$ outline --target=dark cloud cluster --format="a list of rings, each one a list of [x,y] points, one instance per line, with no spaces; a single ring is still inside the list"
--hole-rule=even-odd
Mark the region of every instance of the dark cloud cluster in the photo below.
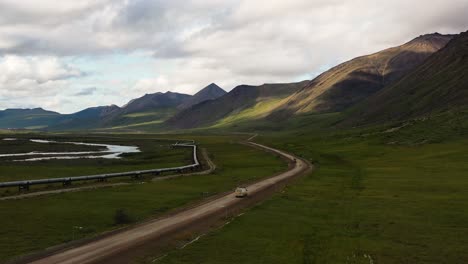
[[[85,88],[81,90],[74,94],[76,96],[86,96],[94,94],[97,90],[97,88],[95,87],[89,87]]]

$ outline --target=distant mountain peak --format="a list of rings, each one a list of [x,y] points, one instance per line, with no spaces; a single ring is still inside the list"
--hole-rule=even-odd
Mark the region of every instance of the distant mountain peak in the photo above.
[[[216,83],[210,83],[209,85],[204,88],[205,89],[209,88],[210,89],[216,88],[221,89]]]
[[[131,100],[120,109],[125,113],[132,113],[139,112],[150,111],[161,108],[176,107],[183,103],[186,100],[192,96],[185,94],[167,91],[166,93],[158,92],[151,94],[145,94],[144,96]]]
[[[52,111],[43,109],[42,107],[37,107],[33,108],[8,108],[2,111],[13,112],[22,112],[39,113],[43,112],[46,113],[59,114],[59,113]]]
[[[214,83],[212,83],[202,89],[190,98],[188,99],[177,108],[182,109],[186,109],[192,106],[209,100],[213,100],[218,98],[226,94],[227,92],[220,87]]]
[[[220,95],[223,95],[227,93],[226,91],[216,84],[214,83],[212,83],[210,84],[198,92],[198,94],[203,92],[203,91],[207,92],[216,93]]]
[[[434,32],[434,33],[423,34],[416,38],[416,39],[421,38],[428,38],[444,36],[446,37],[448,37],[446,36],[451,37],[455,36],[455,34],[442,34],[438,32]]]
[[[402,47],[414,51],[425,52],[432,53],[440,49],[446,45],[449,40],[455,36],[450,34],[446,35],[435,32],[436,33],[425,34],[415,38],[400,47]]]

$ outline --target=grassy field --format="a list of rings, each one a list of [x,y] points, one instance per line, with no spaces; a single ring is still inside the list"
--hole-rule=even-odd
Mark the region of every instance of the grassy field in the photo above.
[[[0,201],[0,219],[2,228],[0,230],[0,260],[5,260],[18,255],[38,250],[74,239],[90,236],[106,230],[110,230],[120,226],[115,217],[117,210],[122,209],[131,222],[141,221],[151,216],[156,216],[191,202],[202,199],[207,196],[233,189],[237,185],[274,174],[287,168],[287,164],[278,157],[250,147],[236,143],[238,137],[210,136],[194,137],[202,146],[208,150],[211,158],[218,166],[215,173],[208,175],[203,175],[142,184],[137,183],[130,185],[118,187],[55,195],[42,196],[30,199],[7,201]],[[175,138],[183,136],[174,135]]]
[[[138,146],[142,153],[133,153],[123,154],[121,159],[86,159],[64,160],[51,160],[20,162],[15,162],[7,158],[0,158],[0,181],[8,181],[60,177],[75,176],[148,169],[186,165],[191,163],[191,150],[184,148],[177,148],[171,149],[170,144],[174,143],[174,140],[164,140],[135,135],[126,135],[118,137],[99,136],[89,137],[77,135],[8,135],[8,137],[18,137],[19,141],[6,141],[0,140],[0,153],[15,153],[35,151],[42,151],[46,152],[55,151],[90,151],[98,150],[96,147],[72,145],[68,144],[46,144],[34,143],[26,140],[30,138],[41,139],[52,139],[60,142],[71,141],[76,142],[97,143],[119,145]]]
[[[468,139],[447,133],[444,141],[436,131],[421,133],[416,137],[414,133],[428,124],[423,124],[404,129],[398,129],[386,133],[376,129],[330,135],[303,132],[294,134],[257,138],[260,142],[296,153],[316,164],[316,170],[270,200],[250,210],[223,228],[213,232],[181,250],[175,250],[156,263],[374,263],[468,263],[468,257],[468,175]]]

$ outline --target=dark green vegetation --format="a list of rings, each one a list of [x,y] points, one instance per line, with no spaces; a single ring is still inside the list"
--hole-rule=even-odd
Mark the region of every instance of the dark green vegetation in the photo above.
[[[18,162],[11,161],[11,158],[0,158],[0,181],[8,181],[76,176],[149,169],[157,168],[172,167],[191,164],[192,160],[191,150],[184,148],[170,148],[170,144],[176,142],[172,140],[160,140],[152,138],[127,135],[114,137],[110,136],[48,135],[36,135],[26,134],[24,135],[8,135],[8,136],[26,139],[30,138],[41,139],[49,139],[61,142],[67,141],[118,145],[137,146],[141,149],[141,153],[131,153],[123,154],[121,159],[85,159],[63,160],[53,160]],[[30,143],[26,140],[21,140],[20,143],[27,142],[16,147],[17,142],[13,141],[0,141],[0,153],[14,153],[44,150],[48,151],[57,150],[75,151],[79,148],[82,150],[96,150],[86,146],[78,146],[66,144],[48,144]]]
[[[286,169],[286,163],[278,157],[266,153],[260,150],[236,143],[239,137],[212,136],[192,137],[208,150],[212,159],[218,167],[215,173],[208,175],[200,175],[142,184],[137,183],[124,186],[71,193],[41,196],[30,199],[0,201],[0,216],[2,228],[0,230],[0,260],[5,260],[14,256],[31,252],[74,239],[94,235],[103,231],[116,228],[116,215],[118,210],[123,210],[118,217],[118,222],[130,220],[135,221],[141,221],[151,216],[156,216],[205,197],[233,189],[237,185],[267,176]],[[140,135],[141,138],[153,138],[154,135]],[[136,136],[128,136],[136,142],[140,139]],[[184,136],[173,136],[173,138],[184,138]]]
[[[390,132],[385,128],[340,133],[296,132],[289,134],[273,135],[257,138],[260,142],[296,153],[314,163],[316,167],[314,171],[268,201],[247,212],[222,229],[213,232],[181,250],[176,250],[157,263],[401,263],[466,263],[468,259],[468,197],[465,192],[468,187],[468,140],[448,133],[443,140],[439,139],[437,143],[422,143],[421,139],[430,135],[413,136],[415,132],[419,132],[420,126],[415,125]]]

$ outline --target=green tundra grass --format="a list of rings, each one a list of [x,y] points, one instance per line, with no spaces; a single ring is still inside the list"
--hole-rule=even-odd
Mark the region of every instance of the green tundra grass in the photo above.
[[[239,216],[223,228],[212,232],[184,248],[174,250],[165,257],[153,262],[157,255],[150,255],[140,262],[167,263],[367,263],[468,263],[468,140],[461,131],[444,128],[445,138],[437,129],[421,132],[437,121],[433,120],[426,123],[412,124],[400,129],[369,129],[365,131],[347,131],[336,134],[307,133],[303,132],[256,138],[259,142],[296,153],[314,163],[315,171],[299,180],[271,199]],[[464,124],[459,123],[454,126],[458,128]]]
[[[29,253],[75,239],[91,236],[121,226],[116,223],[114,217],[117,210],[122,209],[129,217],[132,222],[138,222],[153,216],[157,216],[170,210],[221,192],[231,190],[238,185],[264,177],[272,175],[287,168],[287,164],[277,156],[237,143],[238,137],[224,136],[193,137],[199,142],[200,146],[207,149],[211,158],[218,167],[214,174],[206,175],[198,175],[191,177],[185,177],[162,181],[141,183],[137,182],[131,185],[78,192],[43,196],[28,199],[0,201],[0,260],[6,260],[16,256]],[[176,135],[172,138],[180,138],[184,137]],[[139,137],[152,137],[142,135]]]

